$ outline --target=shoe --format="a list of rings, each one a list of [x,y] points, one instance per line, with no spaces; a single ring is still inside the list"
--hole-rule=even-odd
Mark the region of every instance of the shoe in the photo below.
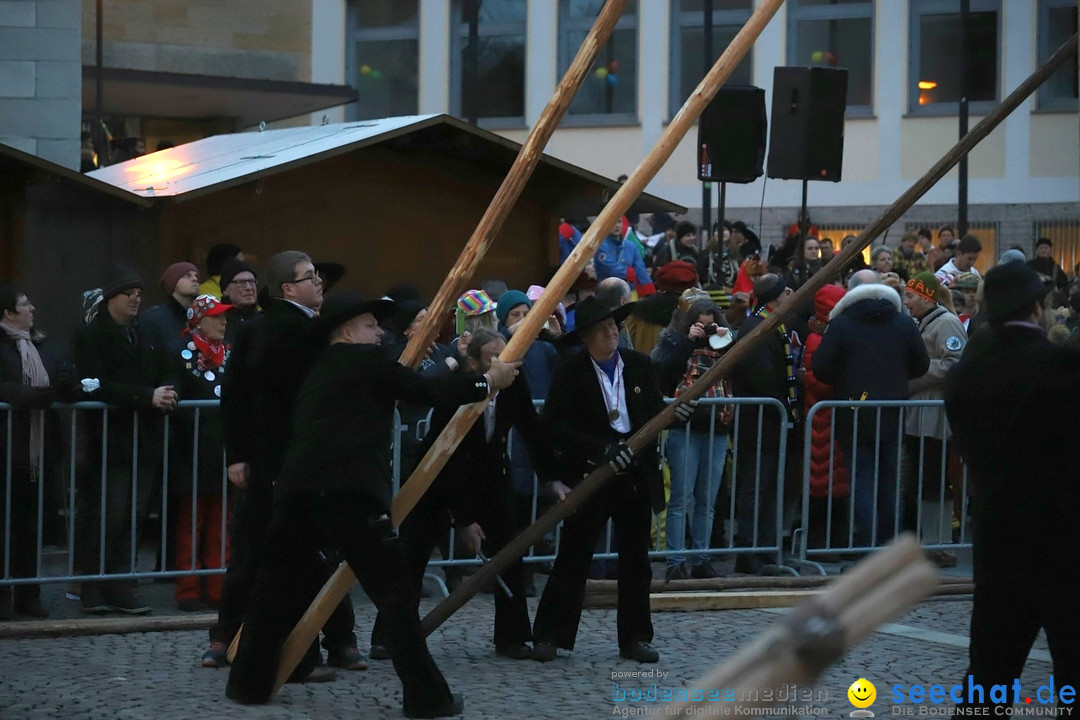
[[[496,647],[496,655],[516,660],[530,659],[532,656],[532,650],[526,643],[522,642],[499,647]]]
[[[14,613],[19,616],[41,619],[49,618],[49,612],[41,603],[39,597],[31,597],[24,599],[16,599],[14,603]]]
[[[372,644],[369,653],[369,658],[375,660],[387,660],[392,658],[392,656],[388,646],[381,644]]]
[[[89,614],[103,615],[109,611],[110,607],[105,601],[101,590],[97,585],[87,584],[82,587],[81,592],[80,601],[83,612]]]
[[[177,608],[182,612],[195,612],[200,610],[202,606],[201,601],[197,598],[182,598],[177,601]]]
[[[356,647],[348,647],[328,650],[326,664],[330,666],[352,671],[366,670],[369,666],[364,660],[362,655]]]
[[[927,558],[939,568],[949,568],[956,567],[957,563],[957,557],[951,552],[943,550],[930,550],[926,552]]]
[[[640,663],[656,663],[659,659],[659,655],[657,651],[650,646],[650,644],[644,641],[636,641],[624,648],[620,649],[620,656],[624,658],[634,660]]]
[[[680,564],[668,566],[666,573],[666,582],[668,582],[691,579],[683,563],[678,563]]]
[[[336,672],[330,667],[323,665],[315,666],[306,676],[294,679],[291,675],[286,681],[288,683],[302,683],[300,684],[331,682],[336,679]]]
[[[151,613],[151,607],[140,602],[137,592],[130,590],[124,590],[109,594],[106,600],[108,609],[127,614],[134,615],[145,615]]]
[[[224,667],[229,664],[227,657],[227,649],[224,643],[216,641],[210,643],[209,649],[202,655],[201,662],[202,667],[211,668],[217,668]]]
[[[404,715],[409,718],[435,718],[455,716],[459,715],[463,712],[464,706],[464,699],[462,694],[452,694],[449,700],[439,706],[429,709],[425,709],[403,708]]]
[[[552,661],[556,658],[557,652],[555,647],[552,643],[544,641],[538,641],[534,643],[531,654],[531,659],[540,662],[547,662]]]
[[[68,583],[65,593],[66,600],[81,600],[81,583]]]
[[[716,572],[711,563],[706,563],[704,564],[696,564],[692,565],[690,574],[691,578],[698,579],[714,579],[720,577],[719,573]]]

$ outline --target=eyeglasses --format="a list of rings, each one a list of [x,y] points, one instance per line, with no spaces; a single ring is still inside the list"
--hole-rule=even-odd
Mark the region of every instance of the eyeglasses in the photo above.
[[[130,291],[125,291],[122,293],[130,299],[142,300],[144,294],[138,290],[132,290]]]
[[[301,283],[307,281],[311,281],[313,285],[318,285],[322,284],[322,280],[317,270],[310,275],[306,275],[300,278],[289,282],[295,284]]]
[[[247,279],[243,280],[232,280],[229,284],[234,284],[241,287],[253,287],[257,286],[257,279]]]

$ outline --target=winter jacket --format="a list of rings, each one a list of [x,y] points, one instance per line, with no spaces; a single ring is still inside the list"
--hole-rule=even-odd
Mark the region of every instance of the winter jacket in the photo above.
[[[810,459],[810,493],[812,497],[829,497],[830,467],[832,476],[832,497],[847,497],[849,490],[849,481],[847,469],[841,447],[832,437],[832,408],[825,408],[816,412],[812,419]],[[819,379],[814,372],[814,356],[824,336],[812,329],[804,345],[803,364],[805,369],[804,398],[804,417],[817,402],[833,399],[833,387]]]
[[[959,360],[967,343],[967,334],[959,318],[939,305],[918,321],[918,327],[930,358],[929,368],[927,372],[909,383],[909,398],[913,400],[943,399],[945,376]],[[930,437],[945,440],[951,434],[943,407],[922,407],[910,409],[907,414],[905,431],[907,435]]]

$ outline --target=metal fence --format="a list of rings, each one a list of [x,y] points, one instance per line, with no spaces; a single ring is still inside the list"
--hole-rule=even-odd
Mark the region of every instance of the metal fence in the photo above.
[[[708,412],[706,474],[716,486],[703,496],[683,492],[675,500],[683,518],[692,518],[695,504],[705,498],[714,527],[706,544],[669,550],[665,541],[665,512],[654,518],[652,558],[768,555],[773,573],[824,572],[820,562],[837,555],[856,556],[877,548],[889,534],[877,532],[882,526],[917,529],[927,550],[955,550],[969,547],[966,470],[952,479],[948,440],[936,455],[923,438],[901,452],[904,414],[921,407],[941,407],[942,401],[819,402],[808,413],[801,454],[789,459],[787,410],[779,400],[768,398],[703,399],[697,414]],[[97,402],[54,406],[50,416],[62,427],[62,436],[53,433],[40,451],[39,465],[50,470],[36,484],[21,475],[14,458],[15,410],[0,403],[6,447],[0,586],[110,579],[175,578],[221,574],[228,566],[227,503],[217,518],[217,565],[170,569],[172,543],[200,544],[197,510],[200,493],[228,498],[230,491],[223,454],[213,465],[211,492],[206,492],[207,476],[200,477],[199,458],[208,452],[200,443],[200,427],[219,411],[217,401],[185,401],[173,416],[157,417],[152,438],[134,413],[125,453],[117,453],[117,438],[110,439],[110,418],[124,412]],[[838,408],[851,412],[853,422],[837,426],[838,411],[830,419],[827,498],[841,499],[835,483],[838,468],[858,465],[860,453],[874,453],[876,469],[870,482],[853,483],[844,503],[827,503],[823,517],[812,517],[811,475],[812,425],[817,414]],[[400,483],[402,437],[408,432],[421,439],[429,427],[429,418],[405,427],[396,413],[393,434],[394,491]],[[888,453],[894,490],[889,513],[878,510],[880,457]],[[673,448],[698,431],[689,426],[672,428],[661,442],[661,458],[678,472],[679,460],[671,463]],[[533,522],[551,504],[533,473],[532,486],[524,491],[529,507],[527,522]],[[559,548],[558,527],[545,542],[529,550],[526,564],[553,562]],[[873,497],[869,542],[859,542],[856,506],[868,491]],[[928,504],[917,502],[913,511],[904,512],[904,487],[921,499],[931,483],[936,494],[937,515],[927,515]],[[179,423],[186,423],[190,475],[176,476]],[[477,557],[455,553],[452,533],[447,557],[431,561],[431,568],[479,564]],[[593,560],[604,561],[617,557],[610,522]],[[190,529],[180,538],[175,530],[181,498],[190,498]],[[845,459],[840,453],[844,429],[850,426],[852,452]],[[883,432],[888,410],[897,412],[900,424],[891,432]],[[722,407],[735,408],[729,431],[719,421]],[[780,419],[776,438],[765,432],[770,412]],[[738,494],[752,491],[754,502],[740,510]],[[109,512],[114,503],[122,504],[122,528]],[[917,477],[914,487],[901,486],[901,477]],[[46,413],[38,413],[34,420],[46,431]],[[27,524],[12,521],[30,515],[32,531],[26,534]],[[715,441],[724,435],[729,441],[721,451]],[[951,497],[956,498],[954,510],[946,511]],[[815,529],[825,542],[813,542]],[[86,518],[88,507],[98,516]]]

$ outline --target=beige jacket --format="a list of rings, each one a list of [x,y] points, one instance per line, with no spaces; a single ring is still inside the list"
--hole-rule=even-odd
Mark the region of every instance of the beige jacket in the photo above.
[[[967,343],[967,333],[958,317],[939,305],[918,322],[920,332],[930,357],[930,365],[926,374],[909,382],[908,389],[909,399],[916,400],[932,399],[939,400],[943,398],[945,377],[954,364],[958,362]],[[905,431],[908,435],[931,437],[944,440],[951,434],[945,415],[944,407],[907,408]]]

